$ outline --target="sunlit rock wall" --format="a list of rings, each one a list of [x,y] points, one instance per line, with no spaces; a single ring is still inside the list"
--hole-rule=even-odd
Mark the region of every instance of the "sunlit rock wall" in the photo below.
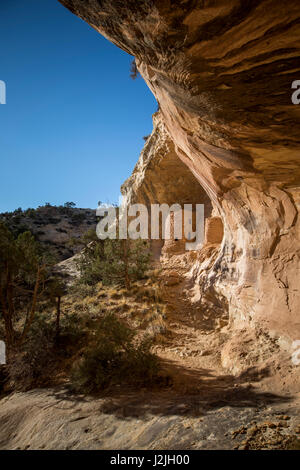
[[[300,78],[299,56],[300,34],[300,1],[279,2],[275,0],[219,0],[213,1],[185,0],[128,0],[124,3],[117,0],[60,0],[63,4],[124,50],[135,56],[138,69],[159,102],[161,115],[174,152],[182,161],[182,180],[175,178],[173,195],[178,199],[178,188],[182,181],[183,191],[195,188],[184,187],[186,168],[195,177],[212,202],[215,216],[223,218],[224,237],[217,257],[210,263],[198,261],[192,268],[200,294],[205,298],[205,289],[213,289],[228,302],[232,323],[239,328],[258,325],[286,339],[286,344],[294,339],[300,339],[299,298],[299,199],[300,169],[299,146],[300,142],[299,123],[300,106],[291,103],[291,83]],[[169,171],[153,158],[152,178],[143,183],[134,179],[143,173],[135,171],[130,184],[143,186],[144,198],[152,201],[159,185],[159,202],[168,202],[169,191],[164,193],[164,183],[170,189]],[[147,141],[144,153],[150,147]]]

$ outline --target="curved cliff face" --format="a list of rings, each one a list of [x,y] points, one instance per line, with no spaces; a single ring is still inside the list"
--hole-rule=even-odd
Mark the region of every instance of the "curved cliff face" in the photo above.
[[[179,158],[176,151],[174,143],[165,127],[161,113],[158,112],[153,115],[153,132],[148,138],[137,163],[131,175],[121,187],[121,191],[127,200],[127,204],[142,203],[148,207],[152,204],[159,204],[163,202],[169,205],[177,203],[184,204],[204,204],[206,218],[212,213],[212,204],[207,194],[197,179],[183,162]]]
[[[238,327],[258,325],[281,336],[289,344],[300,337],[299,303],[299,254],[300,146],[299,123],[300,106],[291,103],[291,83],[300,78],[299,55],[300,33],[300,10],[298,0],[283,3],[276,0],[218,0],[214,1],[184,0],[128,0],[124,2],[117,0],[60,0],[62,4],[85,20],[114,43],[134,56],[140,72],[159,102],[163,122],[174,150],[191,174],[179,162],[174,166],[189,178],[195,177],[208,196],[213,204],[215,213],[222,217],[224,226],[224,238],[217,258],[211,263],[197,262],[192,268],[201,296],[212,287],[227,299],[232,321]],[[164,187],[164,173],[162,168],[154,179],[152,186]],[[151,177],[140,193],[152,200]],[[173,197],[184,197],[187,186],[178,191],[178,184]]]

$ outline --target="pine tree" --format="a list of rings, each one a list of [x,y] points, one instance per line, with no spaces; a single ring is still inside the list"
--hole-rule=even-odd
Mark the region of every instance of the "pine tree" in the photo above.
[[[45,282],[48,274],[47,267],[47,257],[42,254],[39,246],[30,232],[23,232],[15,239],[7,227],[2,223],[0,223],[0,310],[4,323],[7,348],[9,352],[16,344],[24,341],[34,319],[38,301],[45,288]],[[16,332],[14,324],[16,319],[16,312],[20,310],[20,305],[25,315],[22,332]]]
[[[103,241],[100,240],[92,242],[84,249],[83,254],[78,264],[81,274],[81,278],[82,282],[91,285],[101,281],[105,284],[116,284],[124,286],[129,290],[133,281],[143,278],[149,266],[150,258],[150,252],[148,243],[144,240],[114,239],[107,239]]]

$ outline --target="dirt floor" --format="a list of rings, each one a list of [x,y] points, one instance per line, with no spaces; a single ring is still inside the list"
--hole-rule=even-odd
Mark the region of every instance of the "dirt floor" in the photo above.
[[[172,378],[165,388],[137,390],[116,386],[100,397],[73,395],[67,384],[51,388],[15,393],[0,400],[0,449],[285,449],[299,446],[300,426],[299,411],[300,397],[294,384],[297,371],[276,366],[278,350],[274,341],[262,336],[258,362],[249,340],[249,350],[243,353],[246,368],[240,373],[228,373],[222,365],[221,352],[229,337],[227,312],[212,316],[200,309],[191,299],[192,280],[188,277],[183,257],[173,257],[171,262],[166,262],[160,276],[160,288],[166,308],[163,315],[150,326],[158,329],[158,337],[154,349],[161,359],[165,376]],[[124,299],[119,316],[129,316],[133,322],[137,322],[137,317],[129,311],[130,300]],[[116,306],[111,299],[119,296],[114,294],[107,303]],[[138,306],[131,304],[134,313]]]

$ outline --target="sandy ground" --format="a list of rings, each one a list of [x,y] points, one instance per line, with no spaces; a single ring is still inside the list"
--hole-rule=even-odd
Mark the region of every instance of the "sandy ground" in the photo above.
[[[168,305],[166,317],[167,331],[163,340],[155,346],[156,353],[161,357],[164,371],[173,378],[167,387],[151,391],[144,389],[138,391],[116,386],[101,397],[94,397],[72,394],[67,386],[16,393],[0,400],[0,449],[286,449],[299,437],[300,428],[299,409],[300,401],[295,379],[299,372],[295,367],[291,374],[285,367],[276,368],[278,348],[264,338],[259,352],[261,361],[259,367],[253,367],[257,358],[250,349],[246,355],[245,370],[237,374],[229,374],[222,366],[221,351],[229,336],[228,323],[225,314],[218,318],[205,315],[190,300],[190,282],[179,258],[176,263],[166,265],[162,282],[163,296]]]

